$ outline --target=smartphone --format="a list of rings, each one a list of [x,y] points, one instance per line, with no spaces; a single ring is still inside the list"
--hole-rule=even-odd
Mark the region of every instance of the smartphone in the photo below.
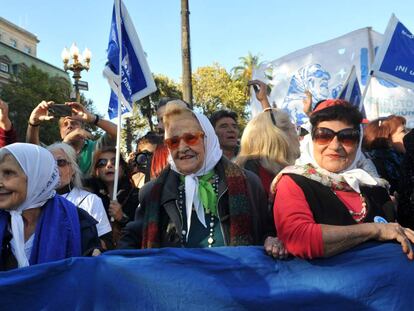
[[[55,104],[50,107],[49,107],[48,111],[49,115],[51,115],[55,117],[62,117],[71,116],[72,114],[72,109],[70,106],[63,104]]]

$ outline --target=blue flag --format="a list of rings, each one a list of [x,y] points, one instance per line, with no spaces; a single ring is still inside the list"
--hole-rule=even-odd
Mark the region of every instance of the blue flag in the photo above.
[[[108,61],[105,67],[103,75],[107,78],[112,90],[110,100],[108,112],[110,119],[116,118],[118,109],[118,88],[121,87],[121,94],[120,98],[122,114],[132,111],[132,104],[137,101],[152,93],[157,89],[137,34],[131,19],[125,6],[120,0],[116,0],[114,5],[108,47],[107,51],[108,55]],[[119,78],[119,59],[120,49],[122,49],[121,82]],[[118,3],[120,3],[120,8],[118,11]],[[118,35],[120,29],[121,36]],[[120,16],[117,15],[120,10]]]
[[[385,79],[396,83],[404,87],[410,88],[414,88],[414,36],[393,14],[390,20],[384,35],[384,41],[377,54],[372,69],[372,74],[377,77]]]
[[[359,107],[359,110],[363,113],[364,119],[365,117],[365,110],[363,104],[361,100],[362,98],[362,94],[356,73],[355,66],[352,66],[352,68],[342,89],[338,97],[340,99],[346,100],[347,101],[353,105],[357,107]]]

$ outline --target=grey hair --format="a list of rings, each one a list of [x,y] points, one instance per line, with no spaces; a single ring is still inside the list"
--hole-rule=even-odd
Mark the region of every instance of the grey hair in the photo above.
[[[81,173],[79,166],[77,163],[77,156],[76,152],[74,148],[68,144],[61,142],[57,143],[55,143],[47,147],[47,148],[50,152],[60,150],[64,152],[74,172],[72,182],[74,186],[75,187],[82,188]]]

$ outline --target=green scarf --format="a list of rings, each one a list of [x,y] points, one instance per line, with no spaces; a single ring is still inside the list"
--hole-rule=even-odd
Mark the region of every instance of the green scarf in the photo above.
[[[199,181],[198,192],[199,198],[203,205],[204,209],[207,214],[211,213],[212,215],[217,216],[217,196],[215,192],[212,184],[210,181],[214,175],[214,171],[210,171],[205,175],[199,177]],[[180,175],[180,179],[183,184],[185,181],[185,176]]]

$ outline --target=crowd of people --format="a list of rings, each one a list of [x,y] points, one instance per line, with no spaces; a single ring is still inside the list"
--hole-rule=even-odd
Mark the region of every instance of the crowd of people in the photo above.
[[[121,155],[118,169],[115,162],[118,151],[115,146],[116,125],[93,114],[79,103],[65,103],[71,110],[71,115],[58,119],[49,112],[54,102],[43,101],[33,110],[28,121],[26,142],[17,142],[13,125],[9,118],[7,103],[0,101],[0,270],[8,270],[75,256],[98,256],[107,250],[171,247],[199,248],[258,245],[269,255],[279,259],[294,256],[308,259],[333,256],[369,240],[398,242],[409,259],[414,259],[412,244],[414,240],[414,131],[407,132],[405,118],[394,115],[367,122],[358,109],[344,100],[325,99],[310,108],[311,94],[304,102],[304,114],[309,115],[309,124],[301,128],[292,123],[287,113],[268,104],[265,83],[255,80],[250,82],[264,110],[250,120],[241,134],[237,114],[227,110],[218,110],[210,116],[192,111],[183,100],[163,98],[157,106],[158,127],[137,140],[136,150],[125,158]],[[44,122],[58,121],[62,141],[46,146],[41,143],[40,128]],[[96,141],[84,127],[85,122],[103,129],[104,134]]]

